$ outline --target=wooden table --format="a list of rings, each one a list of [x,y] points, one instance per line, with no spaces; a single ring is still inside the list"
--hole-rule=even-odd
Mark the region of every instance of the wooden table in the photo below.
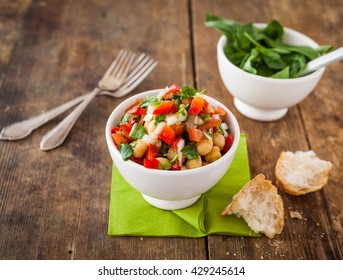
[[[159,61],[159,65],[130,95],[176,83],[182,85],[189,84],[199,89],[206,88],[208,93],[230,107],[247,137],[251,176],[262,172],[275,183],[274,166],[282,150],[313,150],[322,158],[332,161],[334,165],[328,185],[322,190],[298,198],[281,192],[285,208],[285,226],[282,234],[274,238],[248,238],[218,235],[195,239],[187,238],[109,237],[107,231],[112,162],[105,142],[104,127],[110,113],[125,97],[118,99],[102,96],[93,101],[79,119],[64,144],[60,148],[47,152],[40,151],[39,144],[41,137],[61,120],[62,116],[37,130],[29,137],[16,142],[0,141],[0,259],[342,259],[343,239],[343,114],[343,64],[339,63],[328,67],[321,81],[312,94],[297,106],[291,108],[283,119],[275,122],[257,122],[244,117],[234,108],[232,98],[221,81],[216,63],[216,44],[220,35],[216,30],[204,27],[204,17],[207,12],[244,22],[266,22],[276,18],[284,25],[307,34],[320,44],[332,44],[338,47],[343,45],[343,0],[278,1],[266,0],[178,0],[147,1],[121,0],[112,1],[22,0],[0,0],[0,127],[25,119],[56,106],[92,89],[109,63],[121,48],[147,53]],[[303,216],[302,220],[290,218],[290,211],[298,211]]]

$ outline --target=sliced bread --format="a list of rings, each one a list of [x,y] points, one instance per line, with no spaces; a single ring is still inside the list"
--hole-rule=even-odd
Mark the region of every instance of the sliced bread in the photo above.
[[[322,160],[317,157],[314,151],[308,151],[304,152],[300,151],[294,153],[289,151],[287,152],[282,152],[275,167],[275,173],[277,180],[277,184],[282,191],[294,195],[301,195],[321,189],[325,185],[327,184],[329,172],[332,168],[332,163],[328,161]]]
[[[264,174],[259,174],[245,185],[233,198],[233,200],[223,211],[220,215],[227,215],[234,214],[244,219],[252,230],[257,233],[262,232],[270,238],[273,238],[276,234],[280,234],[282,232],[284,225],[284,210],[282,198],[278,195],[276,187],[268,180],[266,180]]]

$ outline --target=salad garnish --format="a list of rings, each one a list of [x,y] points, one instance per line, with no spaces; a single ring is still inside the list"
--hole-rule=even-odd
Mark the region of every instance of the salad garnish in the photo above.
[[[214,107],[206,101],[204,97],[205,89],[199,92],[191,86],[183,86],[181,89],[178,85],[174,84],[165,88],[156,96],[139,99],[127,110],[119,123],[112,127],[111,133],[113,141],[125,161],[131,160],[148,168],[166,170],[180,170],[197,168],[215,161],[221,157],[230,149],[234,138],[228,125],[225,121],[226,111],[220,106]]]

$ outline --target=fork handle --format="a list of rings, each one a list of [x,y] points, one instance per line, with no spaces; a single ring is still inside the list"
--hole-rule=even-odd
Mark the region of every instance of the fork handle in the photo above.
[[[40,143],[40,149],[46,151],[56,148],[62,144],[80,115],[97,94],[101,91],[99,88],[95,88],[92,92],[88,94],[87,98],[81,103],[66,117],[54,128],[46,134],[43,137]]]
[[[92,93],[88,93],[71,100],[50,110],[43,113],[20,122],[14,123],[10,125],[3,128],[0,133],[0,140],[17,140],[22,139],[26,137],[31,134],[31,132],[46,123],[53,119],[84,100],[86,97]]]

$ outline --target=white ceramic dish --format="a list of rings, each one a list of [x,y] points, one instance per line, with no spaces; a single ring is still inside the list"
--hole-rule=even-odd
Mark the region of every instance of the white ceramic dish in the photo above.
[[[217,59],[219,71],[224,84],[234,98],[234,104],[237,110],[245,116],[254,120],[263,121],[273,121],[282,118],[287,112],[289,107],[296,105],[309,95],[317,85],[324,72],[325,68],[321,68],[314,72],[306,76],[292,79],[278,79],[259,76],[244,71],[233,64],[228,60],[224,53],[224,47],[226,44],[226,36],[221,36],[217,45]],[[294,30],[288,28],[284,28],[284,43],[292,45],[307,45],[313,47],[318,47],[317,43],[308,37]],[[254,24],[259,28],[263,28],[267,24]]]
[[[130,185],[140,192],[145,200],[156,207],[168,210],[174,210],[187,207],[195,203],[200,197],[204,193],[214,186],[223,176],[229,167],[235,155],[239,143],[240,135],[240,129],[237,120],[227,107],[209,96],[204,97],[211,105],[216,106],[220,105],[227,113],[225,121],[229,126],[234,137],[233,143],[229,151],[223,156],[215,162],[199,168],[187,170],[174,171],[150,169],[144,167],[130,160],[124,161],[120,153],[113,143],[111,135],[111,130],[112,126],[118,124],[126,111],[138,98],[143,98],[156,95],[160,92],[160,89],[140,93],[126,100],[114,109],[107,122],[105,133],[107,143],[110,154],[115,165],[121,174]]]

